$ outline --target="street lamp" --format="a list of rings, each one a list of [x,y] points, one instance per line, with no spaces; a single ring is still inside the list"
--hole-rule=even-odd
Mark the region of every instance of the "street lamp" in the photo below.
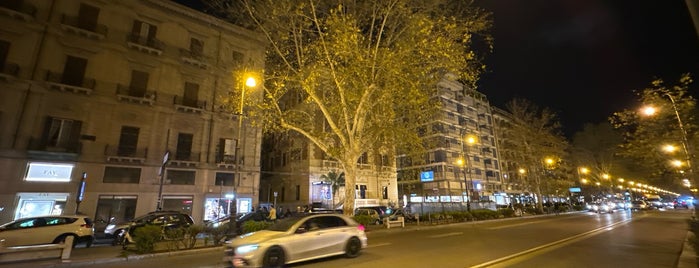
[[[241,141],[243,116],[244,110],[244,106],[245,92],[246,88],[253,88],[258,84],[255,78],[251,76],[248,76],[245,81],[245,85],[241,88],[241,92],[239,108],[237,115],[238,117],[237,136],[235,152],[235,158],[237,178],[237,183],[234,182],[233,195],[233,202],[238,197],[237,188],[242,180],[242,175],[241,150]],[[238,209],[236,201],[235,205],[236,213]],[[229,209],[229,215],[233,215],[231,211]]]
[[[668,97],[671,102],[672,106],[679,128],[681,132],[682,144],[683,150],[685,154],[687,165],[691,177],[695,175],[692,169],[693,165],[692,164],[693,156],[690,151],[690,147],[687,135],[687,133],[681,118],[674,98],[669,93],[665,92],[661,95]],[[653,116],[657,111],[657,109],[651,106],[647,106],[642,109],[642,113],[647,116]]]
[[[460,141],[462,147],[461,150],[462,156],[464,156],[464,140],[468,145],[466,148],[465,160],[463,157],[457,160],[457,164],[461,167],[464,174],[464,180],[466,180],[466,170],[463,169],[464,161],[466,162],[468,170],[468,177],[469,181],[466,185],[467,201],[467,211],[470,212],[471,208],[470,204],[471,198],[471,194],[470,189],[473,185],[471,169],[471,165],[470,146],[478,141],[476,135],[468,135],[464,137],[462,133]]]

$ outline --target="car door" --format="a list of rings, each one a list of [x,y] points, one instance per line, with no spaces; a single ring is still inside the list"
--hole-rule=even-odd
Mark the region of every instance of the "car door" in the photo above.
[[[16,222],[0,232],[0,239],[4,239],[5,246],[33,245],[38,244],[47,244],[52,243],[55,236],[50,232],[51,228],[46,226],[44,218],[29,218]]]

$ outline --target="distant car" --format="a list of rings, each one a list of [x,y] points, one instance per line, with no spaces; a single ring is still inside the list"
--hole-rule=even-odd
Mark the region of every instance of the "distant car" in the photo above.
[[[375,224],[377,225],[382,224],[382,219],[377,211],[373,209],[367,208],[361,208],[355,210],[355,216],[367,216],[371,218],[371,223]]]
[[[134,242],[135,234],[135,230],[147,225],[156,225],[161,227],[164,232],[170,229],[185,227],[195,224],[192,218],[190,215],[176,211],[155,211],[139,217],[126,224],[126,227],[120,226],[115,228],[120,228],[119,233],[115,233],[115,244],[121,244],[125,247],[129,244]]]
[[[665,206],[661,198],[657,196],[653,196],[646,199],[646,203],[649,205],[649,208],[654,208],[658,209],[666,207]]]
[[[631,209],[634,210],[646,210],[650,209],[649,205],[644,201],[642,200],[631,201]]]
[[[94,229],[93,222],[89,217],[82,215],[51,215],[49,216],[43,216],[24,218],[20,219],[0,225],[0,240],[2,240],[4,246],[15,246],[62,243],[69,236],[74,237],[73,246],[84,242],[89,248],[94,240]]]
[[[367,239],[364,227],[349,217],[341,214],[315,214],[304,216],[294,216],[282,219],[264,230],[242,235],[226,242],[225,248],[224,265],[230,267],[286,267],[284,265],[337,255],[344,255],[350,258],[358,256],[363,248],[367,248]]]
[[[589,211],[599,213],[612,213],[614,212],[615,204],[610,202],[593,202],[595,203],[591,203],[588,205]]]
[[[673,208],[676,209],[681,208],[688,209],[689,207],[689,205],[686,200],[682,200],[676,199],[673,202]]]
[[[405,209],[401,208],[394,210],[392,214],[387,217],[391,220],[397,220],[398,217],[404,217],[404,221],[406,222],[410,222],[418,220],[417,219],[414,214],[408,213]]]

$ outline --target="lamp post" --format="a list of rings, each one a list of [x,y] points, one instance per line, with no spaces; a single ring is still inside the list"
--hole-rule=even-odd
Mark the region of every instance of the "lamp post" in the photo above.
[[[238,119],[237,136],[235,152],[235,158],[237,179],[237,183],[234,182],[233,198],[232,202],[234,202],[238,196],[237,189],[242,179],[242,175],[241,150],[241,136],[243,131],[242,126],[243,119],[245,91],[246,87],[251,88],[255,87],[257,85],[257,81],[252,77],[248,77],[245,82],[245,86],[241,87],[241,94],[238,115],[237,113]],[[237,213],[237,202],[234,207]],[[229,211],[229,215],[234,215],[233,213]]]
[[[473,185],[472,177],[471,172],[470,147],[473,144],[477,142],[477,137],[473,135],[464,136],[462,132],[460,141],[461,145],[461,150],[462,158],[456,161],[463,171],[464,175],[464,180],[466,180],[466,171],[463,167],[464,161],[466,162],[468,171],[468,183],[466,183],[467,203],[467,211],[471,212],[471,194],[470,189]],[[468,144],[466,147],[466,151],[464,151],[464,140]]]
[[[668,97],[671,103],[681,134],[682,147],[685,155],[685,161],[686,161],[689,173],[696,186],[695,176],[692,163],[693,161],[693,156],[691,152],[686,129],[685,129],[674,98],[669,93],[665,92],[661,95]],[[654,107],[648,106],[642,109],[643,114],[650,116],[654,115],[657,111]]]

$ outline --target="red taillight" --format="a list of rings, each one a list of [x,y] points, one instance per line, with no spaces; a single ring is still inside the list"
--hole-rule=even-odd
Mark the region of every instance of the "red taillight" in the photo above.
[[[365,227],[364,226],[360,224],[357,228],[359,229],[357,230],[364,231],[365,231]]]

